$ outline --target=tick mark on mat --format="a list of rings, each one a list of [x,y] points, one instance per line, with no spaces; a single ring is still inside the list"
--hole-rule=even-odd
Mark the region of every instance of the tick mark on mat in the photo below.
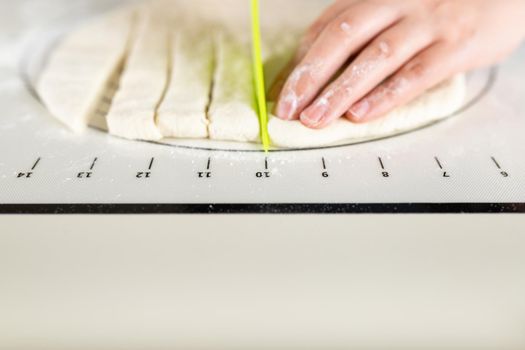
[[[208,179],[212,177],[211,167],[211,163],[212,159],[210,156],[207,161],[206,168],[206,170],[197,172],[197,174],[198,178],[203,179]]]
[[[34,164],[31,169],[31,170],[35,170],[39,163],[40,163],[41,159],[41,157],[39,157]]]
[[[322,162],[323,172],[321,174],[323,178],[328,178],[329,176],[329,172],[328,174],[326,160],[323,156],[322,158]]]
[[[264,161],[264,171],[256,172],[256,178],[262,179],[266,178],[266,179],[271,177],[271,172],[269,171],[269,167],[268,158],[266,157]]]
[[[151,170],[153,166],[155,160],[154,156],[153,159],[152,157],[148,167],[148,170]]]
[[[387,171],[386,170],[385,164],[382,158],[380,157],[378,157],[378,159],[382,172],[381,174],[383,178],[390,178],[390,173]]]
[[[385,170],[386,169],[382,158],[380,157],[378,157],[379,163],[382,170]]]
[[[498,169],[501,170],[502,168],[498,161],[497,160],[493,155],[491,158],[491,159]]]
[[[434,158],[439,168],[442,170],[444,169],[442,164],[438,157],[437,156],[435,157]]]
[[[98,157],[94,158],[94,159],[89,169],[89,170],[93,170],[98,160]]]
[[[510,176],[510,174],[506,171],[504,171],[502,167],[498,161],[493,155],[491,158],[491,159],[496,166],[497,168],[500,172],[501,176],[505,178],[509,178]]]
[[[442,178],[450,178],[451,176],[448,171],[444,171],[444,166],[443,165],[439,158],[436,156],[434,158],[440,170],[443,170]]]

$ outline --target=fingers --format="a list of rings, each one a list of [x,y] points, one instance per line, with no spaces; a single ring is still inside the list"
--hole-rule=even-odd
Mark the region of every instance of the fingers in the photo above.
[[[302,61],[319,35],[325,28],[328,23],[336,18],[347,8],[358,0],[345,0],[337,1],[326,9],[321,15],[308,29],[303,37],[295,54],[288,64],[282,70],[277,77],[271,88],[268,96],[270,101],[275,101],[279,96],[286,82],[286,79],[291,73],[297,64]]]
[[[326,28],[327,24],[335,19],[343,12],[358,0],[341,0],[337,1],[326,9],[321,15],[309,28],[303,38],[296,54],[294,60],[297,65],[300,61],[304,58],[311,47],[322,31]]]
[[[445,44],[441,43],[432,46],[418,55],[408,63],[394,75],[379,86],[357,103],[352,106],[345,116],[354,123],[361,123],[370,121],[386,114],[394,109],[411,101],[416,97],[454,74],[457,69],[457,64],[453,57],[453,50]]]
[[[390,6],[376,4],[369,2],[358,2],[349,8],[341,15],[327,25],[319,36],[306,56],[290,75],[282,90],[276,110],[277,116],[286,120],[297,119],[304,108],[310,104],[315,97],[340,69],[346,62],[349,57],[384,30],[396,22],[401,15],[399,11]]]
[[[278,98],[286,82],[286,78],[290,75],[295,66],[294,60],[291,60],[279,73],[271,86],[269,91],[268,96],[269,101],[276,101]]]
[[[379,36],[368,46],[362,52],[337,80],[330,84],[316,100],[302,113],[300,118],[303,124],[312,128],[320,128],[324,127],[347,112],[352,105],[388,77],[394,73],[419,52],[430,45],[434,40],[435,34],[431,26],[419,23],[416,24],[409,20],[404,20],[389,29]]]

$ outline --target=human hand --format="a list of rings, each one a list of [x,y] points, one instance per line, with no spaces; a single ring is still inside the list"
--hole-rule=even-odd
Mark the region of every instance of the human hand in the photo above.
[[[284,79],[274,87],[273,95],[280,94],[275,113],[279,118],[287,120],[300,119],[303,124],[311,128],[322,128],[343,116],[356,123],[367,122],[386,114],[393,109],[410,101],[425,91],[455,74],[495,63],[504,58],[518,46],[525,36],[525,0],[338,0],[322,14],[305,35],[294,59],[288,69],[283,74]]]

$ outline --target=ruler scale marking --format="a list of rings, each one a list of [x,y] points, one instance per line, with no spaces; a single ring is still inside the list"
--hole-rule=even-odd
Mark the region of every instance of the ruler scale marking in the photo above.
[[[39,163],[40,163],[41,159],[41,157],[39,157],[34,164],[31,169],[31,170],[35,170]]]
[[[493,155],[491,158],[494,163],[499,170],[502,170],[502,168],[498,161],[497,160]]]
[[[89,170],[93,170],[98,160],[98,157],[95,157],[89,169]]]
[[[442,170],[444,169],[442,164],[439,158],[438,158],[436,155],[435,160],[440,169]]]
[[[380,156],[378,159],[382,170],[385,170],[385,166],[382,158]]]

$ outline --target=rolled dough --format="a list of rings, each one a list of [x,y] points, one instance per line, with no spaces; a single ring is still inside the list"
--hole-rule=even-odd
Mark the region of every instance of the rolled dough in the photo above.
[[[248,142],[258,142],[260,131],[259,121],[256,113],[253,87],[248,3],[241,0],[227,0],[227,10],[213,0],[196,0],[190,3],[183,0],[163,0],[143,3],[103,17],[70,34],[53,53],[38,85],[39,93],[53,115],[74,130],[81,130],[88,122],[115,135],[129,139],[158,140],[165,138],[200,138],[204,140]],[[414,129],[449,116],[461,107],[466,95],[465,76],[459,76],[432,89],[409,105],[402,107],[382,118],[368,124],[354,124],[342,118],[321,131],[304,127],[300,122],[270,118],[269,131],[274,147],[304,148],[325,146],[385,137]],[[268,0],[262,3],[265,13],[275,13],[275,16],[266,16],[263,25],[267,84],[271,81],[285,64],[297,43],[298,34],[322,8],[306,6],[303,22],[297,15],[292,21],[286,12],[296,10],[296,5],[274,0]],[[203,29],[196,32],[192,29],[196,24]]]
[[[220,32],[215,36],[216,44],[216,67],[212,100],[209,112],[209,134],[211,139],[225,141],[256,142],[259,138],[260,130],[258,117],[255,108],[250,49],[234,36],[225,32]]]
[[[126,9],[97,18],[78,29],[64,39],[54,50],[50,56],[46,67],[37,84],[37,91],[40,97],[53,116],[74,131],[79,132],[84,130],[101,102],[105,90],[111,78],[119,69],[123,63],[132,32],[134,13],[132,9]]]
[[[183,138],[208,138],[208,122],[206,114],[209,102],[213,76],[213,66],[214,56],[212,40],[208,37],[206,32],[196,32],[188,29],[179,31],[173,36],[171,74],[171,83],[158,112],[157,119],[157,124],[164,137]]]
[[[113,135],[128,139],[151,140],[159,140],[163,137],[155,122],[157,109],[162,100],[168,82],[169,60],[169,32],[166,18],[149,8],[144,9],[136,41],[128,59],[121,79],[119,88],[114,98],[107,117],[109,132]]]
[[[347,142],[363,141],[376,138],[385,137],[412,130],[450,116],[462,106],[466,96],[466,83],[464,75],[459,75],[450,80],[443,83],[430,90],[409,104],[399,108],[378,120],[362,124],[355,124],[342,117],[326,128],[318,130],[308,128],[298,121],[286,121],[273,117],[269,123],[269,132],[274,146],[289,148],[319,147]]]

